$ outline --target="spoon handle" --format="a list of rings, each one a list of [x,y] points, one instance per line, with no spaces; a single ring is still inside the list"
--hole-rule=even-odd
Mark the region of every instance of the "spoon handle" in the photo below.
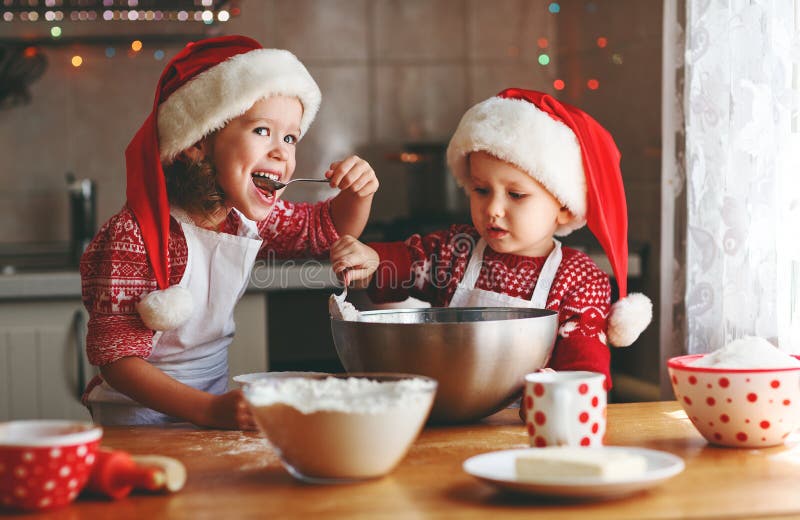
[[[268,189],[266,190],[276,191],[284,188],[293,182],[322,182],[326,183],[331,182],[327,179],[314,179],[302,178],[292,179],[285,183],[272,179],[264,177],[254,177],[254,183],[262,189]]]
[[[292,179],[287,182],[286,185],[290,184],[294,182],[313,182],[328,183],[331,181],[328,179],[320,179],[302,178],[298,178],[296,179]]]

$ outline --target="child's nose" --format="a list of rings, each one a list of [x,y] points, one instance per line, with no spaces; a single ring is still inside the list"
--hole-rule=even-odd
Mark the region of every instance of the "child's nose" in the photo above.
[[[490,197],[490,199],[487,205],[487,213],[489,217],[500,217],[504,215],[505,205],[501,197],[494,195]]]
[[[288,149],[287,151],[288,144],[281,141],[275,143],[271,143],[268,152],[268,156],[273,159],[281,160],[285,160],[288,156]]]

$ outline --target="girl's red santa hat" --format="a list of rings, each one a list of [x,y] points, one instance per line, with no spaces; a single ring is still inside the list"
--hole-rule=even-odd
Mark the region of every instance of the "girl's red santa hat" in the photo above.
[[[170,213],[163,167],[173,162],[182,152],[245,112],[258,100],[275,95],[297,97],[302,104],[301,137],[308,129],[320,106],[321,94],[317,85],[302,63],[287,50],[265,49],[255,40],[241,36],[226,36],[190,43],[166,65],[157,86],[152,111],[126,149],[127,189],[127,203],[140,226],[146,251],[159,288],[144,296],[136,307],[144,323],[151,330],[168,330],[180,326],[191,315],[193,307],[191,295],[188,290],[177,285],[170,286],[168,248]]]
[[[608,340],[614,346],[630,346],[652,320],[652,302],[642,293],[627,294],[628,249],[626,201],[619,164],[620,154],[612,137],[600,124],[583,111],[541,92],[512,88],[474,106],[463,116],[447,150],[447,161],[459,185],[466,186],[469,179],[467,154],[477,151],[486,152],[523,170],[538,181],[572,212],[574,220],[556,229],[556,235],[563,236],[587,224],[603,248],[611,264],[618,286],[620,299],[612,305],[608,323]]]

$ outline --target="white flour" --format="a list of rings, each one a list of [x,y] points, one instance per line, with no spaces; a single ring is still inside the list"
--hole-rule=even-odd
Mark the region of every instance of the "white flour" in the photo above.
[[[364,378],[329,378],[324,379],[288,378],[248,385],[244,390],[257,423],[279,455],[283,463],[294,476],[317,479],[354,479],[371,478],[385,474],[397,465],[421,429],[433,402],[435,382],[421,378],[406,379],[398,381],[377,381]]]
[[[370,315],[368,319],[361,320],[366,321],[379,323],[404,324],[411,324],[424,323],[424,320],[421,314],[416,312],[394,312],[389,313]]]
[[[345,300],[341,300],[333,293],[329,298],[329,314],[335,318],[347,321],[359,321],[360,314],[353,304]]]
[[[251,385],[246,389],[247,399],[253,406],[266,406],[274,404],[284,404],[292,407],[305,414],[321,411],[331,411],[367,414],[384,413],[392,409],[417,405],[428,400],[435,383],[426,379],[416,378],[397,381],[377,381],[364,378],[336,378],[330,377],[325,379],[289,378]]]
[[[690,366],[700,367],[756,369],[766,369],[796,367],[800,367],[800,360],[780,350],[763,338],[747,336],[731,342],[722,348],[693,362]]]

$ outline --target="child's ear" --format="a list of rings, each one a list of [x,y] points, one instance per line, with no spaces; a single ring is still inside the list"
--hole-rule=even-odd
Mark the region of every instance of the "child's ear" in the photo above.
[[[206,149],[207,145],[205,140],[201,140],[190,147],[182,151],[179,155],[180,158],[188,162],[196,163],[202,161],[206,156]]]
[[[572,221],[575,217],[574,213],[565,206],[562,206],[559,211],[557,215],[557,224],[563,225],[567,224]]]

